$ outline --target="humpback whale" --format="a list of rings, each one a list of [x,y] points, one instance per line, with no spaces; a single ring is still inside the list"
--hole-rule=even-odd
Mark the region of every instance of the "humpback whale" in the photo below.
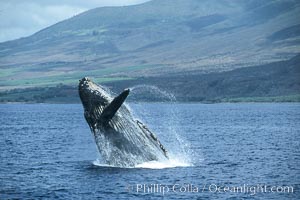
[[[155,134],[150,131],[143,123],[133,117],[128,107],[123,103],[129,94],[130,90],[126,89],[120,94],[114,98],[112,96],[105,88],[95,83],[85,76],[83,79],[79,80],[79,94],[84,110],[84,116],[90,128],[101,156],[103,160],[106,164],[118,167],[133,167],[144,162],[155,161],[163,161],[168,159],[168,153]]]

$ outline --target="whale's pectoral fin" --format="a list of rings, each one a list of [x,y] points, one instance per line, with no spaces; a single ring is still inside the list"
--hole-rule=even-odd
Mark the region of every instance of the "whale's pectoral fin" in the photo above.
[[[108,123],[113,117],[118,110],[124,102],[128,95],[130,91],[129,89],[125,89],[121,94],[114,98],[110,104],[104,108],[104,109],[100,117],[101,124],[102,123]]]

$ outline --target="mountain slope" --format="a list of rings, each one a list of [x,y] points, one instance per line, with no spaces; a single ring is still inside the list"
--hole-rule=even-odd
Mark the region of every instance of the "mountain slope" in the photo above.
[[[112,81],[145,77],[157,77],[175,73],[197,74],[226,71],[238,68],[288,59],[300,52],[299,44],[300,40],[299,30],[300,6],[300,1],[286,0],[261,1],[257,0],[155,0],[139,5],[123,7],[113,7],[97,8],[51,26],[29,37],[0,44],[0,90],[38,86],[52,86],[60,83],[69,84],[76,84],[77,80],[83,76],[92,76],[101,81]]]
[[[178,101],[216,102],[222,102],[259,101],[276,101],[280,102],[285,101],[300,101],[300,55],[288,60],[257,66],[241,68],[230,71],[207,74],[203,74],[185,75],[180,73],[171,75],[165,75],[157,77],[142,78],[138,78],[134,80],[127,80],[104,83],[104,85],[108,87],[117,94],[124,90],[124,88],[134,88],[128,98],[129,101],[161,101],[170,100],[168,93],[173,94]],[[77,103],[80,101],[78,95],[77,86],[70,86],[60,85],[56,87],[24,89],[19,89],[0,93],[0,102],[46,102]],[[166,91],[167,95],[162,92]]]

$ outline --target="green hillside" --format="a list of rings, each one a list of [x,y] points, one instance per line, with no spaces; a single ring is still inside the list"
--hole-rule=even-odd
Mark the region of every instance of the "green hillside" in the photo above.
[[[241,68],[230,71],[224,72],[205,74],[176,74],[147,78],[139,78],[127,80],[113,81],[103,83],[101,84],[109,88],[116,94],[121,92],[126,88],[139,88],[138,90],[133,89],[128,99],[130,101],[168,101],[176,99],[177,101],[213,103],[220,102],[300,102],[300,55],[289,60],[277,62],[264,65]],[[41,102],[56,103],[79,103],[77,84],[70,86],[61,84],[54,87],[40,87],[24,89],[17,89],[0,93],[0,102]],[[93,79],[97,84],[104,80]]]

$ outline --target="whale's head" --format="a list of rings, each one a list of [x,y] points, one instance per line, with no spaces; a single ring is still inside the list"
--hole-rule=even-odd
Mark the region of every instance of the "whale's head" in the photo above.
[[[79,95],[83,105],[85,109],[91,111],[91,109],[95,108],[96,107],[102,107],[102,108],[109,104],[109,103],[111,100],[112,99],[109,93],[102,87],[96,84],[87,77],[85,77],[80,80],[79,81]]]
[[[84,109],[84,113],[87,120],[89,124],[94,126],[96,123],[96,121],[101,121],[102,124],[108,123],[112,118],[124,102],[127,97],[129,93],[129,89],[124,90],[121,94],[114,98],[101,86],[96,84],[86,77],[82,78],[84,79],[79,80],[79,95],[83,105]]]

